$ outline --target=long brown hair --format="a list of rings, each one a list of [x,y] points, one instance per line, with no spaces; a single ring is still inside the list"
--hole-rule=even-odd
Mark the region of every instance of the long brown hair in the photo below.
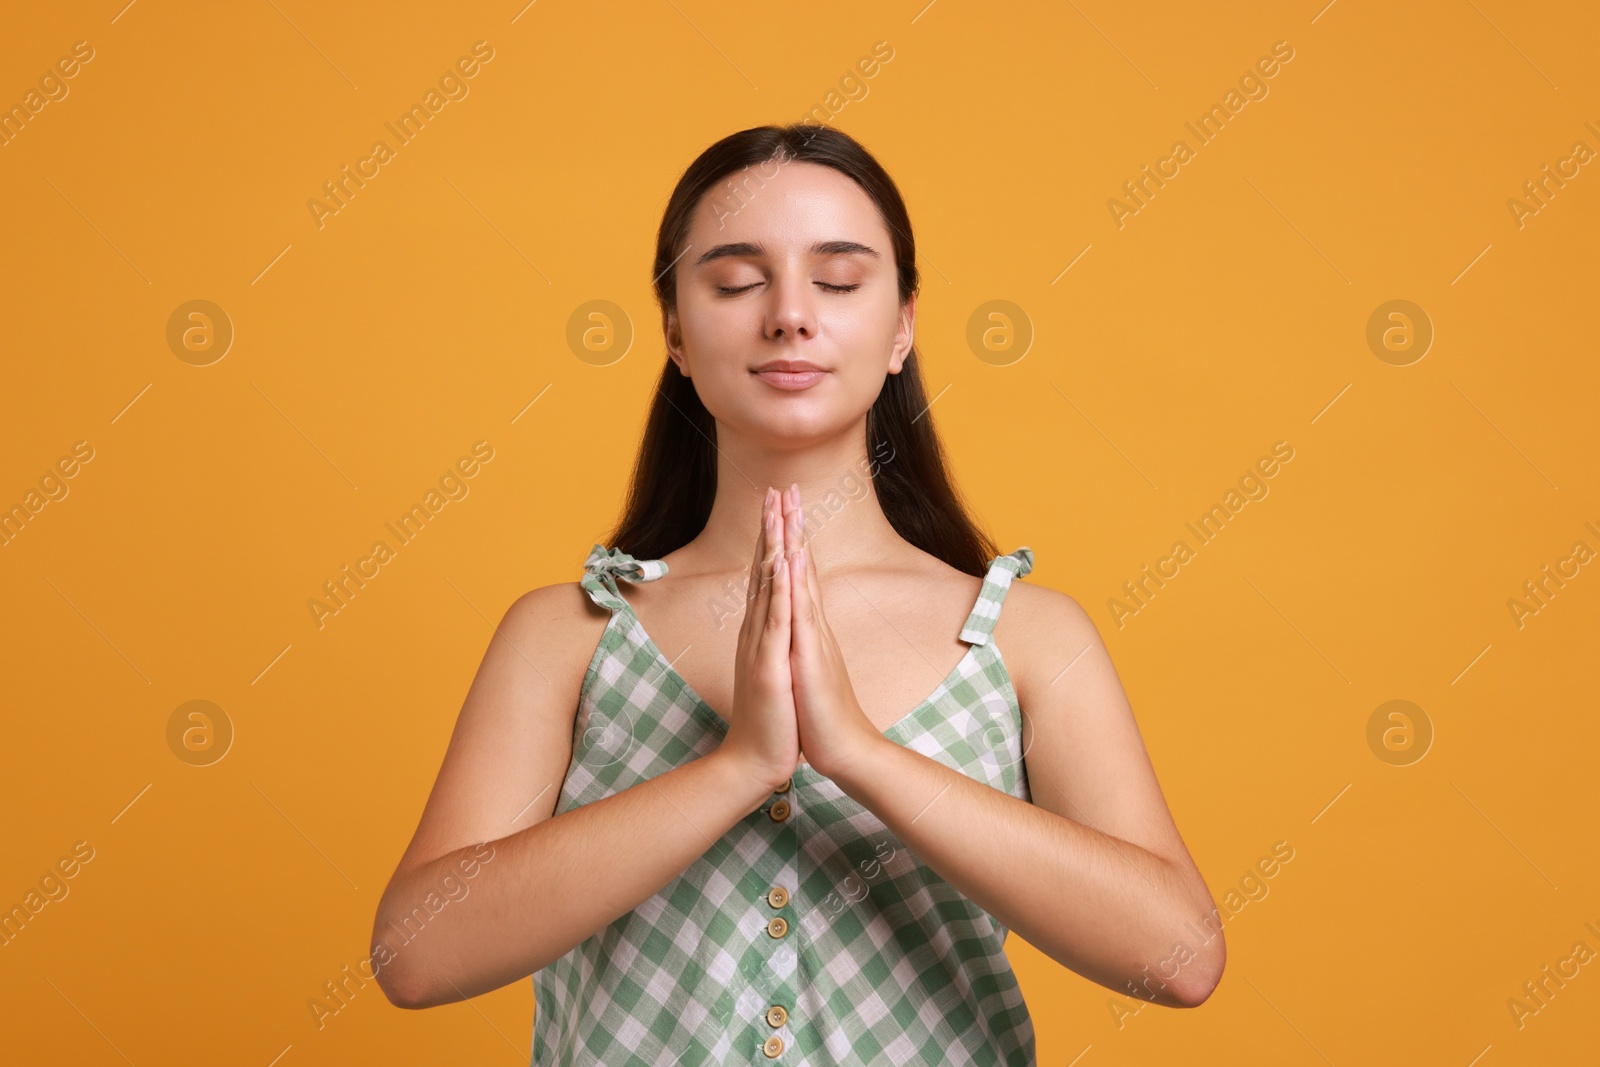
[[[982,577],[997,553],[993,540],[973,521],[949,477],[920,374],[920,357],[914,345],[898,374],[889,374],[866,419],[872,485],[888,522],[903,539],[959,570]],[[730,135],[707,148],[684,172],[672,194],[659,229],[654,266],[654,286],[666,330],[666,311],[676,309],[675,263],[680,258],[696,206],[731,173],[771,163],[802,161],[831,167],[854,180],[872,198],[891,233],[901,307],[920,289],[913,232],[903,199],[888,173],[853,137],[830,127],[808,123],[750,128]],[[703,530],[712,510],[717,484],[716,424],[691,383],[670,358],[665,360],[635,463],[625,509],[606,544],[641,559],[657,559],[691,541]]]

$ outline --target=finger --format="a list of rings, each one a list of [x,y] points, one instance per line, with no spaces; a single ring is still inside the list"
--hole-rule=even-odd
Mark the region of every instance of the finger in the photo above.
[[[787,600],[780,602],[775,588],[779,570],[784,570],[785,544],[781,510],[781,493],[774,489],[771,493],[771,506],[767,509],[764,527],[768,549],[763,559],[761,575],[761,594],[752,607],[752,625],[755,630],[758,647],[756,653],[764,659],[770,656],[769,646],[775,646],[780,654],[787,649]],[[773,632],[780,614],[784,629],[781,639]]]
[[[805,549],[807,565],[803,571],[809,610],[814,613],[815,623],[820,629],[826,626],[819,578],[815,567],[811,565],[810,541],[809,532],[805,529],[803,508],[798,484],[792,484],[784,493],[786,510],[791,520],[786,531],[787,544],[791,552]]]
[[[781,504],[781,493],[774,488],[771,492],[771,504],[768,518],[764,527],[767,548],[762,566],[763,593],[769,600],[763,600],[763,606],[769,602],[772,584],[781,565],[787,554],[789,546],[784,532]]]
[[[811,613],[814,602],[808,576],[798,565],[795,554],[803,551],[805,544],[803,513],[799,505],[799,492],[797,484],[793,483],[783,490],[782,497],[785,521],[785,536],[791,559],[792,609],[795,631],[791,642],[798,647],[801,631],[812,625]]]
[[[763,580],[765,560],[769,548],[774,491],[769,486],[762,510],[762,519],[747,580],[744,616],[741,627],[741,639],[746,641],[755,636],[765,615],[766,605],[763,595],[766,584]]]
[[[785,523],[785,531],[786,547],[791,555],[805,546],[808,540],[804,527],[804,515],[800,505],[798,485],[793,484],[782,492],[782,504]]]
[[[783,530],[780,510],[775,499],[773,521],[779,541],[775,560],[762,643],[763,651],[778,663],[786,662],[790,653],[792,616],[791,595],[792,583],[787,549],[788,543]]]
[[[804,662],[814,662],[817,649],[815,630],[813,624],[813,604],[808,591],[808,580],[805,572],[808,568],[807,551],[803,547],[789,560],[792,629],[791,638],[792,654]]]

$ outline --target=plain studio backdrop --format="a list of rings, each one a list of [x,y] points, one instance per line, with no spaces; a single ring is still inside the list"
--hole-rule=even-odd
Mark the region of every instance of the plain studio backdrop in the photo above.
[[[1045,1063],[1562,1064],[1592,1057],[1600,1006],[1600,865],[1593,844],[1594,646],[1600,623],[1600,501],[1592,302],[1600,204],[1596,11],[1570,1],[1529,14],[1504,0],[1193,5],[899,3],[806,5],[485,3],[330,8],[295,0],[228,6],[114,1],[11,12],[0,47],[0,187],[6,203],[0,451],[4,848],[0,855],[0,991],[8,1062],[315,1064],[525,1063],[534,1001],[526,979],[466,1003],[403,1013],[359,975],[377,899],[415,824],[474,670],[506,605],[533,587],[578,579],[586,552],[615,517],[664,351],[649,282],[654,233],[673,181],[702,148],[735,129],[814,117],[857,136],[900,183],[920,240],[918,346],[956,478],[1001,547],[1032,546],[1036,581],[1076,597],[1106,638],[1179,827],[1226,917],[1228,969],[1198,1011],[1143,1008],[1009,941]]]

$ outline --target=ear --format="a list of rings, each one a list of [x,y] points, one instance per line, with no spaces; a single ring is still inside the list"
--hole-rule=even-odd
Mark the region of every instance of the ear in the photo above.
[[[888,370],[889,374],[898,374],[902,369],[905,361],[913,347],[916,309],[916,293],[902,307],[899,318],[899,325],[895,336]]]
[[[663,330],[669,357],[677,365],[680,372],[685,377],[690,377],[687,356],[682,341],[680,327],[675,310],[669,309],[663,311]]]

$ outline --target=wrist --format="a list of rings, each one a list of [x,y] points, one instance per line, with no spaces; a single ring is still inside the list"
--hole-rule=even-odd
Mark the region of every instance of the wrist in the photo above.
[[[766,780],[770,776],[736,754],[719,749],[701,758],[704,762],[716,768],[716,773],[725,795],[737,797],[739,801],[738,809],[742,817],[756,810],[771,797],[775,790],[775,783]]]
[[[887,761],[886,749],[901,747],[875,730],[863,733],[859,740],[828,768],[827,775],[844,793],[858,802],[863,802],[863,795],[871,776],[881,773]]]

